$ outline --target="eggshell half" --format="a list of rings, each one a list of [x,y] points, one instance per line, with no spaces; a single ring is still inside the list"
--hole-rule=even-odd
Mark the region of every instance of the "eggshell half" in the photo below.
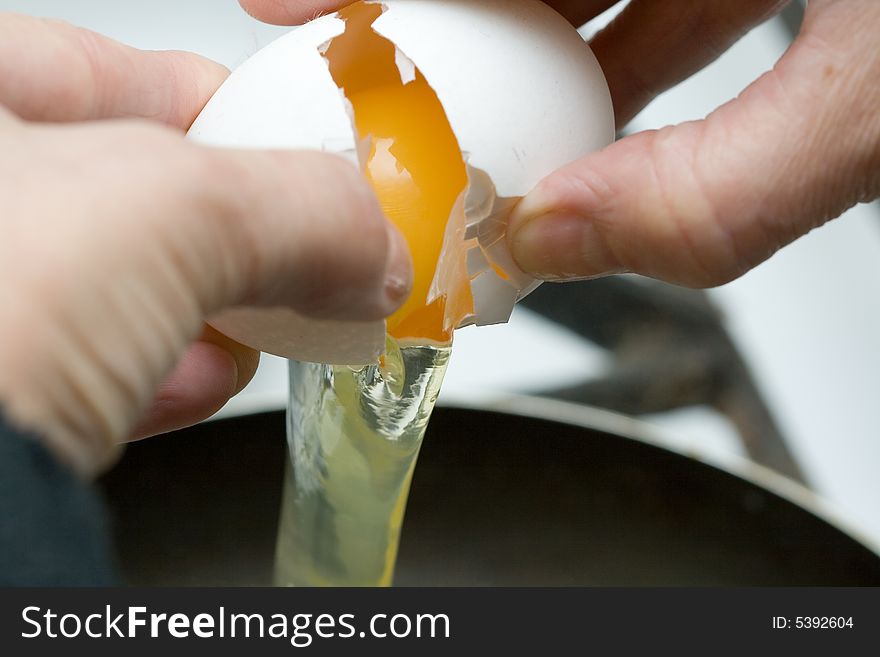
[[[198,142],[221,147],[317,150],[343,154],[356,163],[356,143],[350,116],[318,48],[345,30],[344,22],[334,16],[327,16],[299,28],[262,49],[233,72],[202,111],[189,131],[189,137]],[[343,322],[306,318],[287,308],[236,308],[211,318],[211,325],[237,341],[262,351],[299,360],[340,364],[367,364],[375,361],[384,349],[384,322]]]
[[[517,267],[506,245],[506,220],[514,204],[509,200],[521,198],[551,171],[611,143],[614,138],[613,108],[603,72],[589,47],[565,19],[542,2],[531,0],[444,0],[384,0],[385,12],[373,23],[374,30],[391,41],[416,64],[439,97],[470,168],[486,173],[494,187],[495,203],[468,234],[477,237],[482,255],[507,275],[505,280],[490,266],[472,279],[476,325],[507,322],[515,302],[534,290],[539,284]],[[415,25],[430,25],[431,32],[445,38],[426,38],[422,32],[411,28]]]
[[[273,42],[252,56],[232,73],[207,104],[191,127],[188,136],[197,141],[217,146],[277,149],[303,149],[341,151],[354,150],[356,145],[350,116],[318,48],[345,30],[344,22],[334,16],[325,16],[294,30]]]
[[[552,170],[614,141],[614,120],[608,89],[595,57],[569,22],[538,0],[384,0],[384,11],[372,28],[398,47],[397,65],[404,79],[418,68],[439,96],[468,166],[471,183],[464,206],[482,206],[467,218],[467,237],[475,240],[468,255],[476,313],[465,323],[487,324],[507,321],[514,304],[538,284],[517,268],[506,247],[506,218],[516,201]],[[296,29],[260,51],[235,71],[207,105],[190,130],[190,137],[205,144],[233,147],[311,149],[337,153],[356,162],[357,142],[346,102],[331,77],[319,49],[346,28],[342,20],[332,14]],[[384,347],[384,322],[356,323],[311,320],[285,308],[229,310],[210,321],[219,330],[249,346],[285,357],[338,364],[373,363]],[[508,276],[500,277],[494,268],[498,267]]]

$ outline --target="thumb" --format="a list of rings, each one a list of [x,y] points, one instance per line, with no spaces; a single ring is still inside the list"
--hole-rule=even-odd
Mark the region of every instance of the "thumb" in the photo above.
[[[880,134],[876,80],[880,57],[867,57],[852,35],[859,33],[858,25],[845,25],[853,18],[833,9],[807,22],[806,31],[771,72],[764,75],[738,97],[703,120],[634,135],[561,169],[544,180],[518,205],[510,219],[509,240],[514,258],[524,270],[549,280],[595,277],[611,273],[634,272],[687,286],[704,287],[726,283],[761,262],[781,247],[857,203],[878,196],[877,168]],[[850,41],[856,41],[853,53],[842,46]]]

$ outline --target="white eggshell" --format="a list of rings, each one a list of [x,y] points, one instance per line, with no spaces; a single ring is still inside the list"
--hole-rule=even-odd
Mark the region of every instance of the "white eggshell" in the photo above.
[[[256,53],[233,72],[211,99],[190,128],[189,137],[197,141],[217,146],[255,148],[280,148],[343,151],[353,151],[356,147],[351,120],[340,92],[329,73],[327,64],[319,50],[322,45],[345,30],[344,22],[334,16],[325,16],[292,31]]]
[[[464,323],[486,324],[507,321],[515,302],[538,285],[516,267],[504,240],[507,216],[514,203],[551,171],[613,141],[615,124],[607,85],[593,54],[570,24],[538,0],[384,0],[384,11],[372,28],[398,47],[396,62],[404,81],[413,77],[417,67],[439,97],[469,167],[471,194],[482,204],[478,217],[467,229],[467,238],[475,238],[468,255],[476,313]],[[192,139],[217,146],[313,149],[336,153],[355,161],[358,144],[345,101],[332,79],[319,49],[344,30],[344,22],[334,15],[321,18],[293,31],[262,50],[234,72],[198,117],[189,134]],[[384,322],[361,324],[309,320],[288,309],[236,309],[212,319],[212,324],[227,335],[255,348],[286,357],[332,363],[359,364],[373,362],[384,346]],[[491,270],[494,264],[509,276],[503,280]]]
[[[565,19],[541,1],[524,0],[384,0],[385,11],[373,24],[373,29],[394,43],[419,69],[438,96],[469,164],[489,174],[499,197],[522,197],[554,169],[610,144],[614,138],[614,117],[607,84],[595,56],[574,28]]]

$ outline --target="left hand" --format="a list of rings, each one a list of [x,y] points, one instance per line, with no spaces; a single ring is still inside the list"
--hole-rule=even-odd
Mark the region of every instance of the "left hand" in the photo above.
[[[56,455],[85,475],[104,467],[117,451],[114,444],[128,436],[141,437],[191,424],[213,413],[252,378],[259,354],[204,326],[204,320],[231,306],[285,306],[308,316],[346,320],[376,320],[390,315],[407,296],[411,265],[403,237],[385,218],[363,175],[344,159],[316,152],[209,148],[184,139],[183,132],[228,73],[223,67],[191,54],[139,51],[66,24],[0,12],[0,288],[0,410],[5,420],[43,440]]]
[[[90,31],[59,22],[0,12],[0,110],[4,107],[21,119],[35,124],[58,123],[70,124],[122,118],[147,119],[184,132],[229,73],[225,67],[187,52],[145,52],[130,48]],[[160,387],[155,400],[132,433],[134,439],[186,426],[212,414],[251,380],[259,363],[259,353],[235,342],[206,326],[198,339],[192,343],[171,374]],[[43,181],[46,195],[53,192],[47,171]]]

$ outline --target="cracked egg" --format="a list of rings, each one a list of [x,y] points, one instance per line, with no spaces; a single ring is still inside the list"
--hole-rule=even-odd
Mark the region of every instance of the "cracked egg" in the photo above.
[[[308,319],[287,308],[244,308],[228,310],[210,321],[217,329],[248,346],[284,357],[334,364],[360,365],[375,362],[385,348],[385,332],[403,343],[447,343],[457,327],[507,322],[515,304],[538,284],[517,268],[506,246],[506,220],[511,209],[537,182],[557,168],[614,141],[613,113],[606,81],[589,47],[567,21],[539,0],[386,0],[359,2],[293,30],[251,57],[228,78],[192,125],[189,137],[203,143],[229,147],[311,149],[338,154],[359,165],[373,188],[387,217],[399,228],[408,242],[414,263],[414,285],[409,299],[385,322],[346,322]]]

